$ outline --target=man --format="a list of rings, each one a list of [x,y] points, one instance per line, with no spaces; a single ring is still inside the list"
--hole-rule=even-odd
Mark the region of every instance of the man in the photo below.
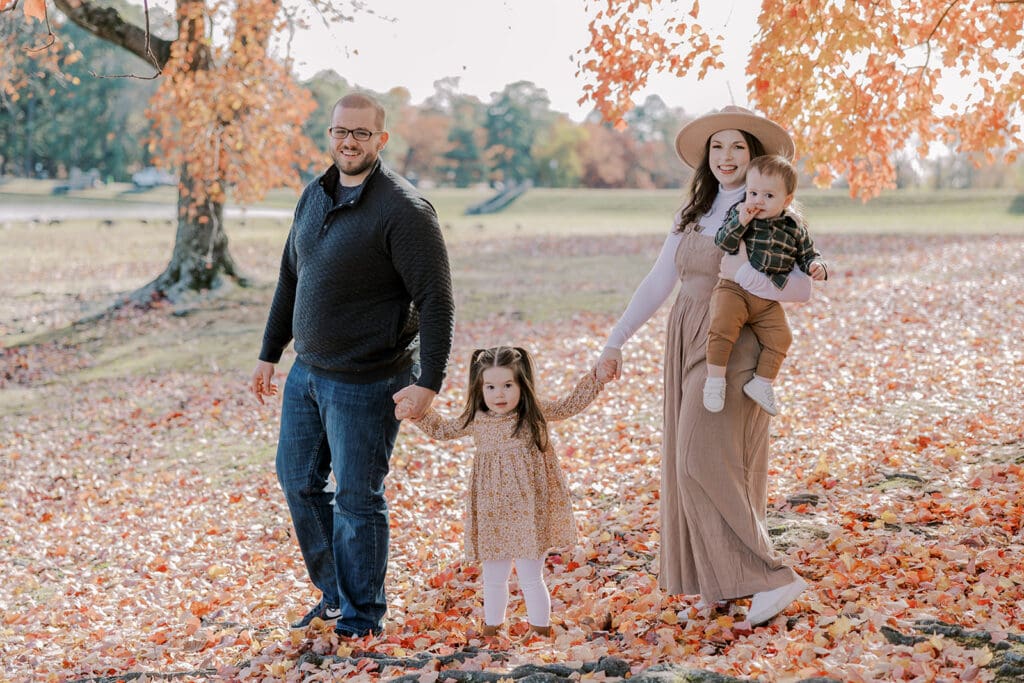
[[[310,579],[322,593],[321,601],[292,628],[304,628],[315,618],[335,622],[338,635],[351,638],[380,633],[386,606],[384,586],[388,557],[389,521],[383,484],[400,423],[394,418],[395,395],[411,400],[415,416],[424,415],[441,386],[452,343],[454,313],[449,262],[434,208],[404,179],[380,163],[379,154],[388,141],[383,107],[368,95],[352,93],[336,102],[328,131],[333,166],[306,187],[298,203],[283,254],[279,277],[250,389],[259,401],[277,392],[271,378],[286,346],[293,338],[297,359],[288,375],[284,391],[276,467]],[[332,469],[337,483],[335,494],[325,490]]]

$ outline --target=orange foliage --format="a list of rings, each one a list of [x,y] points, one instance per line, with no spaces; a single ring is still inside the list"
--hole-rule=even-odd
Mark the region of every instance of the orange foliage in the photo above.
[[[52,84],[63,84],[73,79],[63,74],[60,66],[72,63],[80,57],[79,53],[69,49],[60,36],[52,33],[45,33],[26,45],[18,36],[20,28],[0,14],[0,102],[6,101],[17,102],[22,96],[22,92],[32,79],[38,79],[40,74],[46,74]],[[13,9],[13,0],[5,5],[5,0],[0,0],[0,13]]]
[[[26,19],[33,18],[41,22],[45,20],[46,12],[45,0],[25,0],[24,7],[24,12]]]
[[[721,36],[711,39],[696,21],[700,5],[694,0],[689,14],[680,17],[669,8],[668,18],[661,21],[646,19],[643,15],[654,13],[655,5],[663,5],[662,0],[608,0],[606,8],[598,11],[590,25],[591,40],[580,62],[577,76],[586,73],[593,76],[594,82],[584,83],[581,103],[591,100],[606,119],[621,127],[623,117],[633,106],[632,95],[646,85],[650,74],[665,71],[681,77],[695,69],[701,78],[710,70],[724,67],[719,58],[721,51]],[[588,9],[597,3],[587,2]]]
[[[310,94],[295,83],[289,72],[289,64],[276,59],[267,48],[272,34],[284,30],[279,3],[272,0],[237,0],[233,3],[186,1],[178,3],[178,39],[172,43],[170,59],[162,67],[162,82],[147,112],[153,124],[152,149],[159,166],[182,169],[181,196],[199,224],[208,219],[196,208],[209,202],[224,204],[230,190],[235,200],[245,203],[260,199],[271,188],[283,186],[300,187],[299,169],[316,166],[323,153],[300,131],[304,122],[317,106]],[[60,37],[51,33],[41,46],[26,45],[15,36],[3,36],[0,54],[5,67],[0,74],[2,93],[15,99],[42,63],[50,73],[59,74]],[[27,18],[46,19],[45,4],[42,0],[25,0],[21,8]],[[224,36],[212,42],[209,35]]]
[[[425,111],[408,105],[403,107],[400,119],[395,125],[395,131],[405,140],[407,147],[403,157],[399,160],[398,170],[403,176],[420,177],[428,177],[436,166],[436,162],[454,147],[448,139],[452,121],[447,115],[435,112]]]
[[[301,126],[317,106],[308,92],[296,86],[286,67],[268,55],[266,41],[270,32],[282,28],[276,16],[279,5],[269,0],[239,0],[231,24],[236,31],[227,43],[209,48],[207,42],[190,39],[188,32],[202,31],[213,19],[205,5],[195,2],[181,4],[179,17],[180,35],[172,47],[172,57],[163,70],[164,77],[148,111],[154,127],[154,143],[162,165],[187,168],[189,176],[196,181],[181,191],[190,192],[194,204],[210,201],[224,203],[229,188],[233,189],[235,199],[244,203],[261,198],[269,189],[283,185],[299,187],[298,166],[308,167],[323,155],[301,132]]]
[[[796,137],[798,153],[821,186],[846,176],[853,194],[868,199],[895,185],[894,153],[912,146],[925,155],[931,143],[957,144],[960,151],[981,152],[988,163],[996,162],[998,152],[1008,164],[1023,150],[1024,72],[1020,57],[1024,43],[1024,2],[923,0],[918,3],[763,0],[748,66],[748,98],[752,105],[787,127]],[[608,0],[608,7],[595,15],[581,71],[593,76],[581,101],[591,100],[608,121],[617,121],[632,105],[631,96],[645,85],[650,72],[664,71],[682,76],[695,71],[700,80],[712,69],[721,67],[718,42],[710,43],[700,29],[697,5],[687,17],[667,19],[655,26],[643,18],[662,4],[656,0]],[[962,82],[968,93],[960,101],[944,102],[951,82]]]
[[[811,585],[783,615],[756,629],[745,618],[747,600],[715,612],[695,610],[696,596],[671,596],[657,587],[662,379],[666,308],[628,343],[624,379],[609,385],[587,412],[552,426],[552,440],[572,489],[580,537],[577,546],[548,556],[545,575],[552,594],[554,641],[524,640],[526,613],[518,588],[510,602],[508,636],[489,643],[479,639],[480,567],[462,562],[462,507],[474,449],[464,441],[438,443],[404,425],[387,480],[392,537],[385,632],[381,637],[339,642],[330,625],[318,621],[303,631],[285,628],[318,598],[308,581],[272,463],[281,403],[257,409],[243,390],[244,376],[202,363],[98,379],[73,368],[104,362],[95,347],[65,348],[52,344],[0,349],[0,373],[33,399],[0,413],[0,565],[5,569],[0,588],[0,680],[27,681],[170,679],[224,681],[388,681],[404,675],[506,674],[524,664],[572,666],[610,656],[625,660],[635,675],[660,663],[766,682],[826,677],[845,682],[994,680],[988,665],[1002,642],[1019,648],[1024,620],[1024,414],[1024,363],[1018,342],[1024,321],[1024,236],[955,237],[822,235],[820,247],[842,264],[808,304],[787,309],[798,336],[778,382],[786,410],[772,422],[768,509],[775,544]],[[469,352],[497,340],[517,340],[537,350],[538,392],[557,396],[597,357],[613,316],[574,313],[569,320],[543,322],[499,316],[459,321],[448,382],[434,406],[449,416],[461,410]],[[498,250],[516,260],[542,253],[573,263],[592,254],[656,252],[661,239],[628,237],[499,238],[452,243],[456,262]],[[131,309],[103,322],[102,338],[155,334],[159,338],[192,338],[204,321]],[[992,642],[923,633],[919,626],[932,619],[987,633]],[[83,264],[84,250],[68,256],[78,276],[101,277],[104,266]],[[600,272],[579,276],[586,287],[606,287]],[[530,287],[541,282],[525,270],[518,275]],[[467,660],[440,661],[455,651]]]

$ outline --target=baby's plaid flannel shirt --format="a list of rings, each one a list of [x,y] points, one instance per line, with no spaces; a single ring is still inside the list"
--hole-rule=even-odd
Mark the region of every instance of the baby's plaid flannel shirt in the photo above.
[[[752,219],[746,227],[741,224],[738,217],[738,201],[729,211],[723,224],[716,233],[715,244],[732,255],[737,252],[741,241],[745,243],[749,262],[757,270],[766,274],[780,290],[784,287],[793,268],[798,267],[809,274],[810,263],[822,259],[805,227],[801,225],[787,212],[778,217],[767,219]]]

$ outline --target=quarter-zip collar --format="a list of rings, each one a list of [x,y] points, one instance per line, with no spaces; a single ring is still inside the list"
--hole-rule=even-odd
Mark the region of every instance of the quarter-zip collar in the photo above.
[[[358,204],[363,194],[381,167],[381,160],[378,158],[367,176],[361,184],[357,193],[350,199],[346,202],[334,207],[335,198],[340,180],[340,170],[333,164],[326,170],[318,180],[318,183],[330,200],[332,207],[331,211],[344,206],[351,206]]]
[[[320,230],[320,236],[325,235],[329,229],[333,214],[342,209],[356,206],[382,166],[379,158],[367,176],[357,188],[354,194],[350,194],[344,202],[336,203],[337,192],[340,181],[340,171],[333,163],[317,181],[325,195],[326,203],[326,209],[323,214]]]

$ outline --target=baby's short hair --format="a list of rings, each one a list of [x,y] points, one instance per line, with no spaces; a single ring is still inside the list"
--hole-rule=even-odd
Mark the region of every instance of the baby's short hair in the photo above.
[[[777,177],[783,181],[787,194],[794,194],[798,183],[798,174],[792,163],[784,157],[779,155],[764,155],[753,158],[749,163],[748,170],[756,170],[764,176]]]

